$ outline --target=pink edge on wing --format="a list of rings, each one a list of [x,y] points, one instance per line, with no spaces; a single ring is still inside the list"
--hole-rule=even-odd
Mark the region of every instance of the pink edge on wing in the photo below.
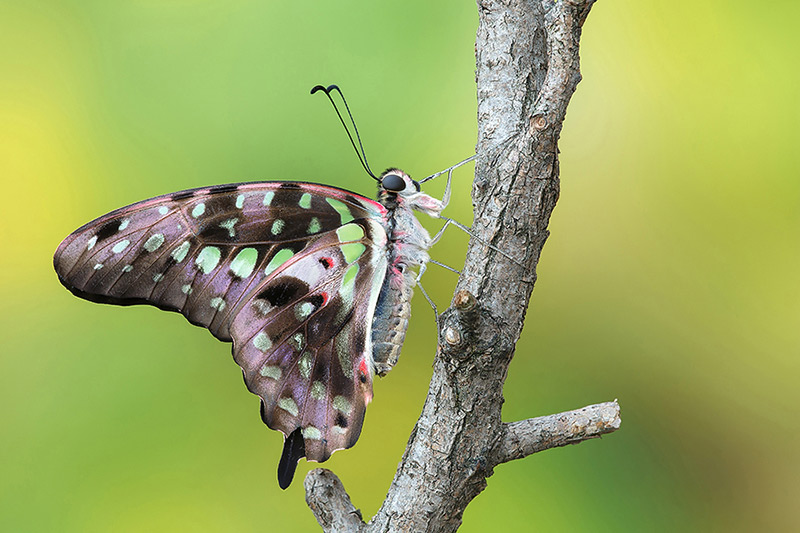
[[[262,188],[265,184],[276,184],[276,189],[281,185],[287,183],[294,183],[302,186],[306,191],[337,199],[344,202],[349,203],[348,195],[368,206],[382,216],[386,215],[387,210],[382,204],[375,200],[349,190],[315,183],[299,181],[290,181],[288,182],[248,182],[237,184],[240,191],[245,192],[253,188],[258,189]]]

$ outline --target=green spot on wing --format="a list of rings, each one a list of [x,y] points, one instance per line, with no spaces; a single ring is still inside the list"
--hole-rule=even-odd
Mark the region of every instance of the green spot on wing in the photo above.
[[[311,356],[308,352],[304,352],[298,361],[298,365],[301,376],[306,379],[310,377],[312,366]]]
[[[304,193],[301,197],[300,201],[299,202],[299,206],[305,209],[306,209],[310,208],[311,204],[311,194],[309,193]]]
[[[260,332],[254,337],[252,342],[254,346],[262,352],[266,352],[272,348],[272,342],[267,334],[263,332]]]
[[[291,249],[285,248],[280,250],[274,255],[265,269],[265,275],[269,275],[282,265],[287,261],[293,257],[294,253]]]
[[[319,429],[313,426],[308,426],[302,430],[302,434],[305,439],[314,440],[320,440],[322,435]]]
[[[245,278],[251,275],[256,265],[258,254],[257,250],[254,248],[243,248],[236,256],[230,264],[230,271],[236,276],[240,278]]]
[[[271,234],[276,235],[280,234],[283,229],[285,225],[285,224],[284,220],[280,219],[276,219],[273,223],[271,229]]]
[[[348,269],[345,273],[343,278],[342,285],[344,287],[353,283],[357,274],[359,270],[359,265],[354,263]]]
[[[324,384],[319,381],[313,381],[310,392],[311,397],[316,400],[320,400],[324,399],[326,390]]]
[[[345,329],[344,328],[336,338],[335,343],[336,350],[341,368],[344,375],[348,378],[353,378],[353,369],[350,352],[349,339],[349,330]]]
[[[147,239],[143,245],[143,248],[148,252],[153,252],[159,248],[165,242],[165,238],[163,234],[157,233]]]
[[[281,398],[278,403],[279,407],[284,410],[293,415],[293,416],[297,416],[299,412],[298,406],[292,398]]]
[[[123,251],[127,248],[130,243],[130,241],[126,239],[117,243],[113,246],[112,251],[114,253],[119,253]]]
[[[203,203],[198,203],[193,209],[191,213],[192,217],[197,218],[203,215],[205,211],[205,204]]]
[[[335,408],[344,414],[348,416],[350,415],[352,410],[352,406],[350,402],[343,396],[336,396],[333,400],[333,407]]]
[[[262,376],[271,378],[277,380],[281,379],[282,372],[281,368],[277,366],[273,365],[267,365],[265,364],[260,370],[259,372]]]
[[[326,198],[326,200],[337,212],[340,216],[342,224],[346,224],[354,219],[350,210],[344,203],[338,200],[331,198]]]
[[[185,258],[190,248],[190,241],[184,241],[181,245],[174,250],[171,255],[174,260],[178,263],[182,262]]]
[[[199,269],[205,274],[207,274],[217,266],[221,257],[221,252],[219,248],[212,246],[207,246],[202,249],[196,258],[195,262]]]
[[[291,346],[298,352],[302,350],[304,346],[304,338],[302,333],[296,333],[290,337],[286,342]]]
[[[227,229],[229,233],[229,237],[235,237],[235,232],[234,225],[238,222],[238,218],[235,217],[224,221],[218,225],[224,229]]]
[[[210,306],[218,311],[223,311],[226,306],[226,304],[223,298],[219,297],[215,297],[210,300]]]
[[[354,224],[347,224],[338,228],[336,232],[340,242],[357,241],[362,239],[365,235],[364,231],[361,225],[353,223]]]
[[[345,244],[340,247],[343,254],[347,263],[351,263],[357,260],[365,252],[366,248],[364,244],[355,242],[357,243],[349,243]]]
[[[308,302],[303,302],[295,306],[295,314],[298,320],[302,321],[308,317],[312,313],[314,309],[314,305]]]

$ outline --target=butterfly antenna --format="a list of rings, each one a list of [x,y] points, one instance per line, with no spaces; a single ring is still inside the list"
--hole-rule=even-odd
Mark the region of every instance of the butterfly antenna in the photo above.
[[[351,142],[351,144],[356,152],[360,162],[367,173],[377,181],[381,181],[371,170],[368,164],[366,155],[363,146],[355,121],[344,96],[340,88],[337,85],[333,84],[326,87],[321,85],[317,85],[311,89],[311,95],[319,91],[323,91],[331,103]],[[330,93],[335,90],[340,94],[356,136],[358,142],[358,146],[353,138],[345,121]]]

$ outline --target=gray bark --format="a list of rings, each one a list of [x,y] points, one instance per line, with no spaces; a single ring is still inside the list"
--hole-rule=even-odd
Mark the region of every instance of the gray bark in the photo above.
[[[305,478],[306,500],[325,531],[401,531],[450,532],[459,528],[466,505],[483,490],[496,465],[550,448],[580,442],[620,428],[619,407],[615,401],[565,413],[510,423],[501,422],[502,387],[521,332],[542,248],[549,234],[548,223],[559,194],[558,140],[569,101],[580,79],[578,50],[581,28],[595,0],[478,0],[480,21],[476,40],[478,111],[478,133],[476,173],[472,194],[475,212],[474,233],[452,305],[440,318],[440,337],[429,394],[382,507],[366,525],[337,477],[327,469],[315,469]]]

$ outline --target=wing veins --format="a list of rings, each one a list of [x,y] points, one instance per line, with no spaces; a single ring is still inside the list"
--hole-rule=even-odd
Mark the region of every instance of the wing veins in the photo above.
[[[321,345],[322,348],[334,340],[341,332],[348,323],[352,320],[354,312],[354,308],[351,308],[347,315],[343,321],[341,326],[339,327],[334,335],[330,336],[329,340],[325,344]],[[279,392],[276,396],[277,399],[279,399],[283,393],[289,380],[282,380],[283,382],[280,387]],[[289,370],[289,373],[293,372],[296,367],[299,363],[300,357],[297,357]]]
[[[136,246],[130,246],[131,254],[135,248],[141,245],[142,241],[145,241],[148,234],[157,225],[172,216],[172,214],[168,214],[153,223],[143,227],[147,228],[141,232],[141,236],[137,241]],[[142,269],[142,272],[137,272],[131,286],[136,285],[142,277],[147,269]],[[111,293],[113,289],[123,277],[121,272],[113,283],[112,283],[107,292]],[[149,266],[151,266],[159,261],[163,256],[164,251],[157,255],[155,260],[151,262]],[[147,299],[152,295],[152,290]],[[135,261],[132,261],[127,264],[131,264]],[[141,211],[143,209],[139,209],[137,212]]]

